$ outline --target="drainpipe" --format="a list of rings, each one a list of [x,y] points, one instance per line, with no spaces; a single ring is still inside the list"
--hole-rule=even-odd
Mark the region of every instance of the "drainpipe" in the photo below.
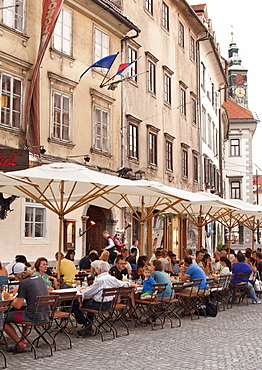
[[[202,111],[201,106],[202,108],[201,99],[201,91],[200,70],[201,66],[200,59],[200,42],[209,40],[210,36],[208,32],[206,32],[206,35],[196,40],[196,63],[197,85],[197,93],[198,97],[197,101],[198,113],[198,133],[199,141],[200,163],[200,191],[204,191],[203,172],[203,167],[202,162],[203,164],[202,151]]]
[[[121,153],[120,168],[124,167],[124,160],[125,152],[124,147],[125,149],[124,132],[125,119],[124,100],[124,85],[122,82],[121,87]],[[139,29],[135,29],[136,33],[134,36],[127,36],[122,39],[121,40],[121,63],[123,63],[125,62],[124,51],[124,46],[126,41],[133,39],[138,37],[141,30]]]

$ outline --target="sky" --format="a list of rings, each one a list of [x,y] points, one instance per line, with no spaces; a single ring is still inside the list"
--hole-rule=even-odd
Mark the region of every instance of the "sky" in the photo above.
[[[232,37],[231,33],[233,28],[233,37],[239,49],[239,55],[242,60],[242,65],[248,69],[248,89],[249,109],[261,120],[258,124],[253,140],[253,161],[261,170],[258,169],[258,173],[262,174],[262,92],[262,54],[260,44],[261,31],[259,26],[261,22],[261,0],[209,0],[203,1],[191,0],[187,0],[190,5],[197,4],[206,4],[209,19],[211,19],[213,28],[216,34],[216,40],[220,46],[221,54],[226,60],[228,57],[228,50]],[[254,171],[258,168],[254,165]]]

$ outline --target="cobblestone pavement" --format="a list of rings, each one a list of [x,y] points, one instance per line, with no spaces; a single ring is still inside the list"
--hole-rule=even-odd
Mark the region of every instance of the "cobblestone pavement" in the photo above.
[[[202,317],[198,320],[191,321],[190,318],[182,318],[182,327],[171,329],[168,323],[161,329],[152,331],[150,326],[134,328],[131,322],[130,336],[125,336],[112,340],[101,342],[100,337],[83,338],[79,339],[72,335],[73,349],[62,350],[55,352],[53,356],[34,360],[32,353],[13,354],[7,353],[8,369],[22,370],[61,369],[65,370],[69,369],[116,370],[134,370],[144,369],[148,370],[167,369],[174,369],[215,370],[221,369],[232,370],[254,370],[260,368],[262,361],[262,352],[257,349],[261,347],[262,340],[261,319],[262,305],[254,305],[250,304],[246,306],[235,306],[231,309],[219,313],[216,318],[206,318]],[[65,336],[61,334],[59,347],[66,348]]]

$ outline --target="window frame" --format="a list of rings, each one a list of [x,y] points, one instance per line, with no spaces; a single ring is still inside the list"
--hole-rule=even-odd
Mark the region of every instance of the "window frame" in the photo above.
[[[182,147],[182,177],[184,178],[188,178],[188,151],[187,149]]]
[[[149,130],[148,135],[148,160],[150,165],[157,166],[157,154],[158,150],[157,145],[157,133],[153,131]]]
[[[231,179],[230,182],[230,199],[241,199],[241,180],[235,179]],[[233,184],[235,184],[238,186],[234,186],[233,188]],[[236,196],[237,195],[239,196]]]
[[[196,60],[196,45],[195,40],[191,34],[190,36],[190,40],[189,55],[191,60],[195,62]]]
[[[0,112],[1,110],[1,120],[0,122],[1,126],[6,127],[17,130],[22,130],[23,118],[23,79],[11,74],[3,72],[0,73],[0,89],[1,107]],[[4,75],[8,79],[10,79],[10,89],[3,90],[3,83],[4,85],[3,79]],[[14,93],[14,82],[18,81],[20,85],[20,95]],[[20,100],[19,110],[14,109],[15,96]],[[14,115],[19,113],[19,125],[14,125]],[[2,115],[6,117],[3,123],[2,121]],[[4,106],[6,100],[7,104]],[[8,99],[9,101],[9,108],[8,105]],[[6,123],[8,119],[9,123]],[[8,118],[9,115],[9,120]]]
[[[132,122],[129,122],[128,125],[128,157],[132,159],[138,160],[139,158],[139,152],[138,148],[139,142],[139,126],[136,124]],[[131,130],[132,128],[132,132]],[[134,134],[135,132],[135,136]],[[132,146],[132,150],[131,148]]]
[[[191,116],[192,122],[195,126],[197,123],[197,104],[196,97],[195,99],[192,95],[191,98]]]
[[[165,30],[169,31],[169,7],[163,0],[162,5],[162,26]]]
[[[46,207],[32,199],[29,199],[25,198],[24,205],[24,227],[23,238],[27,240],[45,240],[47,237],[47,228]],[[37,208],[39,211],[39,209],[43,211],[42,213],[43,221],[41,222],[43,235],[41,236],[35,236],[36,232],[36,223],[37,225],[36,216],[36,212]],[[31,222],[26,220],[27,210],[27,208],[32,208],[33,210],[33,221]],[[33,225],[32,228],[32,236],[26,236],[27,226],[29,223]]]
[[[152,59],[148,58],[147,62],[148,68],[148,82],[147,84],[148,88],[148,92],[155,95],[156,93],[156,64]]]
[[[52,116],[51,123],[51,131],[50,135],[52,139],[57,140],[61,142],[67,143],[72,142],[72,97],[71,95],[61,91],[57,90],[53,90],[52,93],[51,118]],[[60,108],[63,106],[63,102],[67,99],[68,101],[68,110],[67,114],[68,118],[68,125],[63,124],[62,121],[64,117],[65,111],[62,109],[60,109],[60,132],[61,131],[60,135],[55,136],[55,131],[54,131],[56,127],[55,116],[56,111],[58,111],[55,106],[55,95],[60,96],[61,99],[60,104]],[[67,127],[68,133],[68,138],[63,137],[63,127]],[[56,123],[59,124],[59,122]]]
[[[22,33],[24,32],[25,24],[25,14],[27,7],[26,0],[3,0],[2,5],[4,7],[9,7],[5,9],[2,9],[1,14],[1,24],[2,24],[15,30],[18,32]],[[18,20],[18,16],[21,22],[21,27],[16,27],[16,23]],[[5,18],[9,16],[11,22],[6,21]],[[11,7],[16,4],[20,5],[17,7]]]
[[[233,157],[238,157],[242,156],[240,154],[240,139],[238,138],[233,138],[231,139],[230,140],[230,156]],[[232,143],[233,141],[237,141],[237,145],[233,145]]]
[[[164,73],[164,101],[166,104],[171,105],[171,98],[172,100],[171,91],[172,93],[171,84],[171,77],[165,70]]]
[[[178,35],[178,43],[184,50],[185,40],[185,28],[183,23],[179,20]]]
[[[73,31],[72,33],[73,27],[73,14],[71,10],[65,7],[62,7],[61,11],[58,18],[56,25],[54,29],[53,40],[53,48],[59,52],[66,55],[71,56],[72,56],[72,46],[73,44],[72,39]],[[70,24],[68,27],[68,24],[64,22],[65,14],[68,14],[70,18]],[[68,40],[65,36],[66,32],[65,29],[68,28],[69,30],[69,38]],[[56,39],[60,38],[60,48],[56,43]],[[65,45],[66,41],[69,45],[68,50],[66,50]],[[58,29],[59,25],[59,23],[61,28],[60,33],[56,32]]]
[[[184,116],[186,117],[186,89],[182,86],[180,86],[180,113]]]
[[[153,15],[153,0],[145,0],[145,7],[146,11],[152,15]]]
[[[170,139],[169,141],[166,137],[165,143],[166,161],[166,170],[171,171],[173,171],[173,143]]]
[[[199,160],[198,155],[197,155],[193,153],[193,180],[196,184],[199,180],[199,162],[198,164]]]
[[[128,73],[129,80],[133,81],[133,82],[137,83],[137,60],[138,50],[133,47],[129,45],[128,44],[127,51],[127,57],[128,63],[133,63],[131,62],[135,61],[130,67],[130,69]]]
[[[109,55],[110,55],[110,35],[106,32],[99,28],[95,26],[94,29],[94,48],[93,61],[94,63],[103,58]],[[109,69],[99,67],[95,67],[95,70],[101,72],[102,74],[106,73]],[[101,39],[101,43],[97,42],[97,35],[99,32]],[[100,52],[97,51],[100,49]]]
[[[97,104],[94,104],[93,109],[93,148],[97,151],[104,153],[109,153],[110,151],[110,139],[109,135],[110,131],[110,111],[108,108],[101,106]],[[97,130],[98,126],[96,120],[96,111],[100,111],[101,113],[101,119],[104,112],[105,114],[106,112],[107,119],[106,126],[106,130],[103,129],[102,125],[104,125],[105,126],[101,120],[100,124],[101,128],[100,129],[101,133],[100,138],[100,143],[102,143],[102,145],[98,146],[97,143],[98,139]],[[103,140],[106,144],[106,148],[103,144]]]

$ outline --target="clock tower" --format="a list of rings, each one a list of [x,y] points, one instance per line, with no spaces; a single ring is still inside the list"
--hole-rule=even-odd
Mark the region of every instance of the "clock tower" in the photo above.
[[[237,103],[248,109],[248,103],[247,74],[248,70],[241,64],[242,60],[238,54],[238,48],[232,37],[231,43],[229,47],[228,55],[229,55],[228,61],[229,65],[228,73],[229,77],[229,86],[228,91],[229,97]]]

